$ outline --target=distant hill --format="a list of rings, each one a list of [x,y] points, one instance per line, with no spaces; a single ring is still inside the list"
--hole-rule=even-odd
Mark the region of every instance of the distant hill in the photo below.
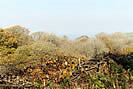
[[[83,35],[77,38],[75,39],[81,41],[86,41],[90,38],[86,35]]]
[[[68,37],[73,40],[74,39],[76,39],[83,36],[93,37],[97,34],[95,33],[88,33],[84,34],[69,34]]]

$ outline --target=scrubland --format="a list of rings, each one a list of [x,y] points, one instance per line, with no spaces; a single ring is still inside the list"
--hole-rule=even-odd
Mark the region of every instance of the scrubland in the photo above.
[[[25,85],[29,84],[32,85],[32,89],[45,89],[49,88],[54,89],[132,89],[133,79],[133,39],[132,35],[129,35],[125,33],[117,32],[109,34],[103,33],[96,34],[96,37],[89,37],[84,35],[73,40],[71,40],[65,35],[61,37],[57,36],[56,34],[44,32],[36,32],[30,33],[29,29],[18,25],[7,28],[0,28],[0,66],[4,66],[6,70],[1,70],[0,73],[2,75],[7,75],[9,76],[14,75],[19,76],[19,82],[16,83]]]

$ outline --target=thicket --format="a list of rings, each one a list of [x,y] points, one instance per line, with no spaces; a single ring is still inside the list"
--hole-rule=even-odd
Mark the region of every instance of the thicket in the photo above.
[[[123,33],[114,33],[110,34],[102,33],[96,35],[96,37],[92,37],[90,38],[86,36],[82,36],[74,40],[69,40],[68,36],[59,37],[52,33],[40,32],[36,32],[29,34],[31,32],[27,29],[18,25],[4,29],[0,29],[0,65],[5,66],[12,70],[12,69],[18,71],[19,69],[22,73],[23,78],[28,79],[36,87],[41,89],[43,87],[50,87],[54,89],[58,87],[63,88],[69,88],[75,89],[73,88],[83,87],[89,89],[125,89],[130,86],[130,83],[132,83],[133,77],[133,71],[132,73],[133,67],[133,37],[127,35]],[[15,71],[10,71],[13,75],[14,72]],[[9,73],[9,70],[7,71],[3,71]]]

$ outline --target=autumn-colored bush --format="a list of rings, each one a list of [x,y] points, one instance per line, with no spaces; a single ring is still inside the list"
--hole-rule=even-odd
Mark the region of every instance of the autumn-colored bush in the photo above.
[[[18,40],[16,36],[11,33],[6,31],[2,29],[0,29],[0,64],[8,64],[6,65],[11,64],[12,64],[12,62],[14,59],[14,53],[18,47],[19,46],[21,45],[21,41],[19,39]]]
[[[109,34],[101,33],[96,35],[97,39],[102,40],[100,41],[104,41],[103,42],[106,46],[106,47],[110,49],[108,50],[112,53],[120,53],[124,50],[122,49],[131,48],[133,45],[133,41],[132,40],[133,38],[129,37],[123,33],[117,33]]]
[[[20,44],[23,45],[31,44],[31,43],[33,40],[31,36],[29,35],[30,31],[26,28],[19,25],[14,25],[16,26],[12,26],[4,29],[4,30],[13,34],[18,38],[16,39],[20,39],[22,43]]]
[[[59,37],[57,35],[49,33],[41,32],[36,32],[29,34],[29,29],[25,28],[18,25],[16,26],[15,26],[3,29],[0,29],[0,64],[4,64],[4,67],[8,68],[7,70],[8,72],[10,68],[10,71],[16,70],[18,71],[22,70],[24,78],[26,78],[36,87],[42,89],[41,85],[49,86],[53,89],[54,88],[54,84],[61,85],[61,88],[69,88],[73,85],[77,83],[77,85],[84,84],[88,84],[86,88],[93,89],[98,88],[96,89],[109,88],[113,89],[117,88],[121,89],[126,89],[126,85],[128,81],[132,80],[132,75],[133,65],[132,61],[133,53],[132,55],[133,49],[133,37],[126,35],[123,33],[116,33],[108,34],[102,33],[98,34],[94,37],[82,36],[74,40],[69,40],[67,36]],[[15,72],[18,73],[20,72]]]
[[[133,48],[126,48],[122,50],[121,53],[122,54],[126,55],[132,53],[133,53]]]
[[[73,75],[72,74],[75,70],[75,69],[79,62],[78,63],[78,58],[71,57],[67,56],[57,56],[57,55],[52,57],[48,56],[44,58],[38,59],[40,62],[41,63],[37,63],[41,65],[39,66],[34,66],[34,68],[30,67],[27,69],[25,70],[27,70],[27,74],[33,77],[36,77],[32,80],[35,81],[36,81],[36,79],[40,80],[41,82],[45,82],[43,81],[47,82],[49,80],[55,83],[60,82],[64,79],[71,79],[69,78]]]

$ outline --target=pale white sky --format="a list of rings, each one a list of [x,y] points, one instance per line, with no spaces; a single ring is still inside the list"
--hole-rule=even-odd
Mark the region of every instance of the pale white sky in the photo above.
[[[53,32],[60,35],[63,34],[69,35],[74,34],[94,34],[100,32],[133,32],[133,0],[0,0],[0,27],[8,27],[14,25],[20,25],[30,29],[30,31],[35,32],[33,31],[38,31]]]

